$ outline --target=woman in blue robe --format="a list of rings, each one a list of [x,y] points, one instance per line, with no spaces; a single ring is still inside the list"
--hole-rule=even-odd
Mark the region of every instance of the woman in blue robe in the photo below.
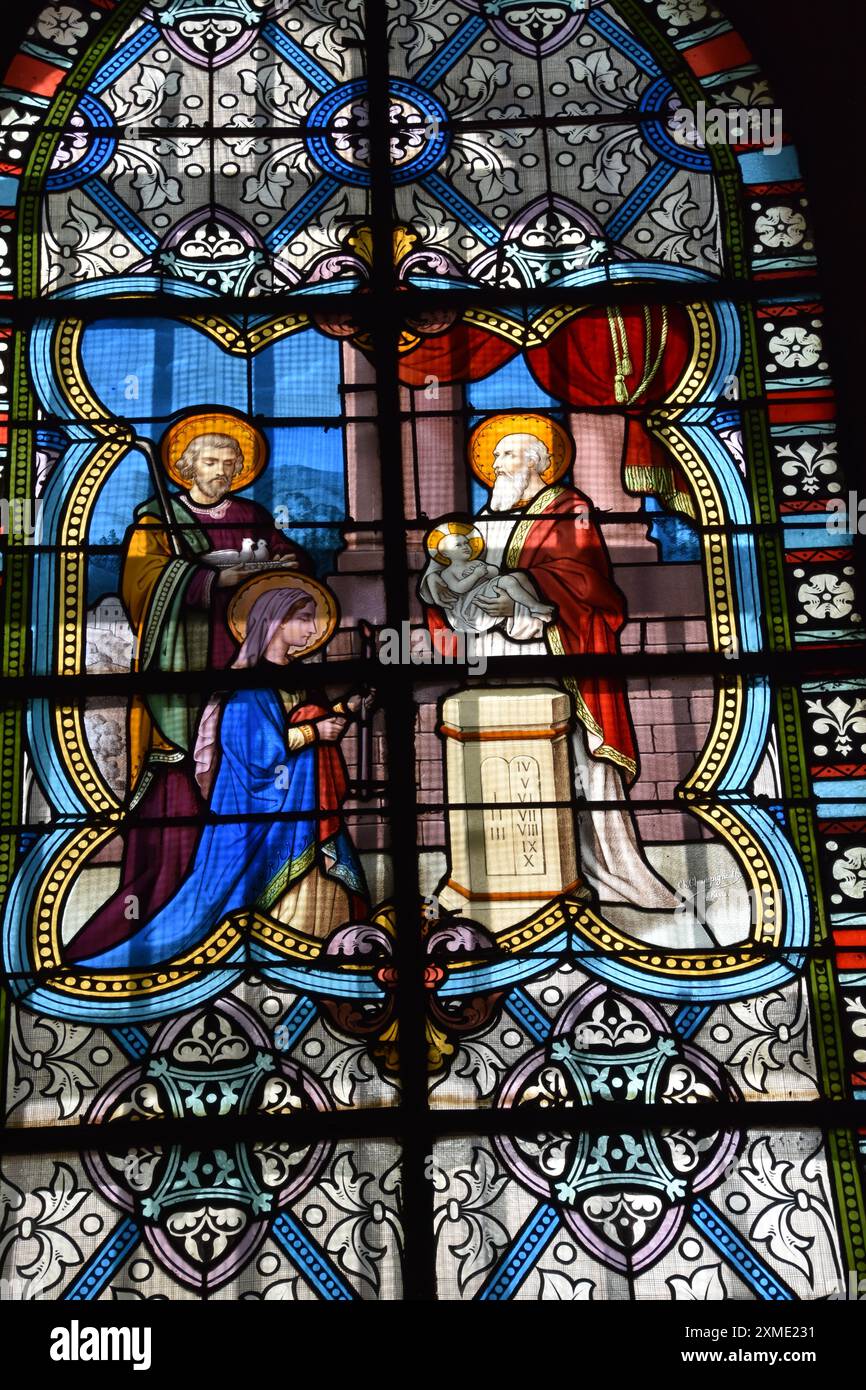
[[[203,828],[189,875],[169,902],[125,941],[78,964],[88,970],[149,969],[202,946],[235,912],[255,910],[320,937],[365,909],[367,896],[363,870],[339,815],[347,779],[338,744],[349,718],[342,706],[332,710],[299,694],[271,688],[244,690],[210,703],[202,719],[196,746],[197,779],[208,797],[212,820]],[[316,622],[315,607],[307,592],[285,586],[260,595],[250,610],[246,636],[235,665],[285,667],[292,656],[308,647]],[[360,696],[346,702],[351,714],[360,705]]]

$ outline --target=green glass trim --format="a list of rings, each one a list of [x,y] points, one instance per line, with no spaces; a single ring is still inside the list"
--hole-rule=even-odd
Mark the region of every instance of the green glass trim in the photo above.
[[[2,675],[11,677],[23,674],[26,660],[27,642],[26,615],[26,601],[28,573],[28,558],[17,545],[13,545],[13,538],[9,536],[4,569],[4,603],[3,607],[4,629],[4,641]],[[16,497],[22,494],[15,492]]]
[[[828,1143],[837,1198],[843,1247],[850,1271],[860,1278],[866,1277],[866,1212],[854,1138],[849,1131],[829,1131]]]
[[[749,446],[748,458],[750,463],[749,480],[751,485],[755,519],[759,524],[774,525],[779,521],[775,495],[775,480],[773,470],[773,454],[766,405],[759,407],[746,407],[743,411],[744,436]],[[739,314],[742,336],[742,364],[740,376],[744,399],[751,401],[766,398],[758,345],[759,341],[755,308],[750,304],[743,304]]]
[[[806,977],[811,1006],[821,1095],[830,1101],[847,1099],[848,1086],[840,1024],[840,1006],[833,969],[827,961],[813,959]],[[866,1211],[856,1145],[850,1132],[833,1130],[827,1134],[832,1185],[834,1190],[842,1245],[848,1269],[861,1279],[866,1273]]]
[[[786,685],[778,690],[776,703],[778,724],[781,743],[783,779],[783,793],[786,799],[805,800],[810,794],[811,786],[806,758],[799,704],[793,688]]]
[[[16,267],[16,297],[23,298],[39,297],[39,244],[44,180],[60,139],[78,101],[109,52],[141,8],[140,0],[126,0],[86,47],[73,72],[63,82],[45,117],[22,177],[17,208]],[[1,673],[8,676],[25,675],[29,628],[30,558],[25,539],[10,538],[6,558],[3,601],[4,638]],[[0,713],[0,816],[4,825],[18,824],[23,818],[23,777],[24,711],[7,708]],[[10,439],[9,500],[27,500],[33,493],[33,433],[30,429],[13,428]],[[36,403],[30,387],[27,364],[28,337],[24,332],[15,332],[12,355],[12,418],[31,420],[36,419]],[[17,859],[17,835],[0,835],[0,902],[5,902]]]
[[[256,901],[256,907],[263,911],[267,911],[288,889],[300,877],[311,867],[315,859],[316,845],[312,844],[293,860],[284,864],[277,872]]]
[[[2,1114],[2,1122],[5,1126],[8,1115],[8,1096],[10,1072],[10,1010],[12,1006],[8,991],[4,988],[0,988],[0,1068],[2,1068],[2,1078],[0,1078],[0,1114]]]
[[[15,803],[17,799],[12,789],[18,789],[23,779],[23,768],[20,752],[22,745],[20,721],[17,717],[4,714],[0,716],[0,756],[4,772],[3,785],[9,788],[8,796],[5,790],[0,802],[0,813],[4,818],[8,815],[11,823],[17,813]],[[4,906],[16,865],[18,837],[13,832],[0,833],[0,909]]]
[[[801,803],[808,801],[811,789],[797,692],[790,687],[783,687],[777,691],[775,705],[780,748],[784,798]],[[791,804],[788,815],[791,839],[800,859],[806,875],[814,917],[814,929],[813,940],[816,944],[824,942],[828,937],[825,903],[819,865],[817,840],[812,809],[806,804]]]
[[[811,1007],[821,1096],[831,1101],[842,1101],[850,1098],[845,1049],[841,1028],[840,1000],[834,970],[828,960],[812,959],[806,978]],[[856,1145],[850,1131],[830,1131],[827,1136],[830,1155],[830,1165],[843,1247],[848,1269],[860,1278],[866,1273],[866,1210]]]
[[[764,397],[764,384],[758,345],[759,341],[756,318],[753,306],[744,304],[739,312],[742,333],[743,359],[741,378],[744,389],[744,399],[750,400]],[[775,520],[775,512],[770,519]]]
[[[776,536],[758,535],[757,540],[757,552],[765,604],[764,611],[768,637],[768,647],[770,651],[790,651],[792,644],[786,594],[783,579],[783,550],[780,539]]]
[[[726,146],[709,146],[710,156],[716,172],[723,226],[725,231],[728,253],[728,271],[732,278],[752,280],[752,269],[742,212],[742,200],[743,181],[733,150]],[[724,169],[720,167],[726,154],[728,167]],[[707,93],[700,87],[701,99],[707,99]]]
[[[807,876],[814,913],[814,927],[813,940],[817,945],[828,939],[828,931],[824,896],[818,864],[817,842],[815,834],[812,810],[803,806],[794,806],[789,809],[789,818],[791,839],[798,852]]]
[[[11,405],[13,418],[33,419],[31,412],[35,409],[34,397],[29,382],[29,374],[27,369],[28,337],[25,332],[18,330],[13,336],[12,357]]]
[[[29,587],[31,554],[26,536],[11,536],[7,539],[3,591],[3,614],[4,636],[1,674],[11,677],[26,674],[29,626]],[[23,818],[23,773],[24,711],[19,707],[5,707],[0,714],[0,817],[3,825],[17,825]],[[33,486],[32,431],[14,428],[10,439],[8,495],[10,500],[26,500],[32,496]],[[12,343],[11,405],[13,418],[34,419],[35,405],[27,371],[27,334],[16,330]],[[14,872],[17,854],[17,836],[5,833],[0,839],[0,903],[4,902]]]
[[[814,958],[807,973],[807,983],[812,1003],[821,1094],[823,1098],[842,1101],[849,1099],[845,1055],[840,1020],[839,1002],[835,978],[831,964],[826,959]]]
[[[742,412],[744,450],[747,459],[753,514],[756,524],[779,527],[779,518],[775,494],[774,460],[766,404],[759,407],[746,407]],[[760,534],[756,539],[769,651],[790,650],[792,645],[791,625],[784,580],[784,555],[781,535]],[[762,398],[764,394],[763,376],[759,359],[756,315],[753,305],[743,305],[740,311],[743,344],[741,382],[744,399]]]
[[[742,180],[733,149],[725,145],[712,145],[707,147],[718,189],[720,211],[727,257],[724,273],[736,278],[750,278],[751,268],[747,252],[741,200]],[[646,10],[635,0],[617,0],[617,9],[635,35],[650,51],[687,105],[694,107],[698,101],[707,100],[707,92],[687,64],[682,51],[675,47],[661,29],[647,17]]]

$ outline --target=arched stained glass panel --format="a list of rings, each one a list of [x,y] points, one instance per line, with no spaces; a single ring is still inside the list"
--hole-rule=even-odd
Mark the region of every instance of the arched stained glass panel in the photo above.
[[[824,1300],[866,1273],[856,1047],[864,1005],[863,892],[866,726],[861,609],[807,193],[774,97],[740,36],[703,0],[389,0],[77,2],[42,6],[5,78],[0,199],[4,288],[2,851],[6,1178],[12,1191],[3,1275],[16,1299],[215,1298],[530,1300]]]

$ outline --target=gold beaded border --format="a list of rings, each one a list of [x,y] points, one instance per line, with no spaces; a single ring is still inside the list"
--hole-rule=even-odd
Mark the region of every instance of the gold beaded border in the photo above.
[[[226,351],[234,355],[254,354],[274,342],[311,327],[311,319],[307,313],[288,313],[245,330],[241,329],[229,319],[214,315],[207,315],[200,317],[183,316],[180,321],[192,326],[210,338]]]
[[[647,428],[667,446],[691,484],[699,523],[703,526],[702,543],[708,599],[711,643],[714,651],[733,657],[739,649],[730,547],[725,528],[725,513],[718,483],[697,449],[676,422],[679,411],[696,401],[712,367],[717,339],[715,322],[707,304],[687,305],[695,330],[695,347],[691,363],[669,402],[678,408],[675,416],[659,413],[649,419]],[[704,799],[718,784],[735,750],[745,699],[743,679],[733,677],[717,681],[712,724],[699,760],[677,794],[697,817],[708,823],[730,845],[744,873],[753,903],[751,940],[755,946],[780,943],[784,900],[779,880],[750,828],[742,822],[732,807],[705,803]],[[718,953],[670,953],[664,959],[680,958],[682,972],[693,972],[700,958],[718,959]]]
[[[308,962],[320,955],[322,948],[322,939],[314,938],[254,913],[245,922],[249,929],[252,939],[260,944],[276,950],[284,957],[301,962]],[[359,967],[364,971],[368,967]]]
[[[528,332],[526,324],[518,318],[513,318],[509,315],[496,310],[467,308],[464,315],[464,321],[469,324],[473,324],[499,336],[521,350],[534,344],[527,339]],[[563,320],[580,310],[562,310]]]
[[[613,957],[647,974],[672,978],[693,977],[708,974],[729,976],[752,970],[766,962],[767,958],[764,948],[780,945],[781,918],[775,911],[775,903],[768,888],[766,906],[768,910],[762,933],[746,942],[725,948],[690,952],[642,944],[613,927],[580,901],[566,898],[547,907],[531,919],[497,935],[497,945],[512,955],[535,949],[551,936],[565,929],[573,930],[588,943],[596,954]],[[748,833],[722,808],[719,831],[731,843]],[[766,884],[771,878],[765,858],[757,851],[756,876]]]
[[[243,936],[234,925],[226,922],[213,933],[201,948],[178,958],[169,965],[148,971],[124,973],[92,972],[78,976],[67,970],[50,980],[52,987],[60,993],[81,999],[99,997],[127,998],[156,995],[196,981],[203,970],[231,963],[229,957],[242,944]]]
[[[33,959],[38,972],[60,972],[50,983],[62,994],[83,998],[105,995],[116,997],[159,993],[195,979],[201,969],[220,965],[242,942],[243,936],[238,924],[231,919],[221,924],[201,947],[180,957],[164,968],[123,973],[90,971],[78,973],[64,966],[61,958],[60,925],[64,908],[75,878],[85,860],[109,840],[115,832],[119,815],[115,815],[110,826],[101,828],[86,827],[56,853],[43,878],[34,908],[33,921]]]
[[[107,437],[88,461],[71,490],[59,526],[58,590],[59,600],[56,656],[56,671],[62,676],[78,675],[83,668],[84,598],[86,590],[86,558],[84,546],[88,521],[102,482],[126,450],[127,431],[106,414],[88,386],[81,359],[81,343],[84,327],[82,320],[68,319],[59,323],[52,348],[57,379],[75,415]],[[90,810],[98,812],[113,811],[119,804],[93,763],[85,731],[81,706],[58,706],[52,711],[57,745],[69,775]]]

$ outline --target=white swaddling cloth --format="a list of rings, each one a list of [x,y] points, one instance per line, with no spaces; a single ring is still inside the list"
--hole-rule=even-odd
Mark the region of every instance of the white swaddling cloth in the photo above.
[[[480,633],[510,624],[512,637],[519,638],[513,629],[528,618],[532,636],[537,635],[537,617],[552,615],[553,609],[540,600],[529,577],[517,572],[501,575],[494,567],[479,560],[462,568],[464,580],[469,570],[476,570],[477,580],[470,588],[456,591],[449,585],[447,574],[436,560],[431,560],[421,578],[419,592],[424,601],[441,608],[454,632]],[[514,614],[509,616],[486,613],[482,605],[485,601],[498,599],[504,596],[510,597],[514,605]]]

